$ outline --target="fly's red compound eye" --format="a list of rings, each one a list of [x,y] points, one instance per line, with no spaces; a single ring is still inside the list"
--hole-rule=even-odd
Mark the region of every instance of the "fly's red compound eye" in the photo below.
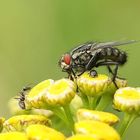
[[[71,56],[69,54],[65,54],[64,57],[64,62],[68,65],[70,65],[71,60]]]

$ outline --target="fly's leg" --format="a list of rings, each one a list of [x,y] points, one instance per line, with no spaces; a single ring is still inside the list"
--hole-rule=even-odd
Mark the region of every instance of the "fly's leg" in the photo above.
[[[91,69],[96,66],[97,59],[98,55],[98,53],[95,53],[94,57],[93,55],[92,57],[86,66],[86,70],[90,70],[90,74],[93,78],[94,77],[98,75],[96,71]]]
[[[114,75],[114,73],[109,65],[107,65],[107,68],[109,72],[113,75]],[[120,79],[125,80],[125,78],[120,77],[116,75],[116,78]]]
[[[110,67],[110,69],[113,76],[112,79],[112,81],[116,87],[117,88],[118,88],[117,83],[116,85],[115,79],[117,76],[118,69],[119,63],[118,62],[108,61],[103,61],[105,62],[100,62],[96,64],[96,67],[101,66],[108,65],[106,66],[115,65],[114,73]]]
[[[90,70],[94,67],[95,67],[97,60],[98,54],[97,53],[93,56],[92,57],[86,66],[86,70]]]
[[[118,87],[115,81],[116,75],[117,77],[118,65],[115,65],[114,73],[112,79],[112,80],[117,89],[118,89]]]

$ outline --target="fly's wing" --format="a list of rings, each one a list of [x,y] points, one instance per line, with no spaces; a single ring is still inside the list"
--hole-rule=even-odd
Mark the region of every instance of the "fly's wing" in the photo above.
[[[90,50],[90,48],[96,44],[98,43],[95,42],[87,42],[83,44],[78,46],[71,51],[71,54],[82,52],[84,52],[86,50]]]
[[[99,49],[111,47],[119,46],[129,44],[135,43],[138,41],[132,40],[128,41],[124,41],[120,42],[117,41],[113,42],[104,42],[93,44],[93,46],[91,48],[92,51]]]

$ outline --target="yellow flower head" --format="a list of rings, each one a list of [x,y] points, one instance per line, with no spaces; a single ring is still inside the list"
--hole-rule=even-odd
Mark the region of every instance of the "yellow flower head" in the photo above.
[[[127,81],[124,79],[115,78],[115,81],[119,89],[120,88],[128,86],[127,85]],[[112,82],[110,86],[112,89],[110,93],[111,94],[113,94],[114,96],[114,94],[117,89],[113,82]]]
[[[74,82],[68,79],[62,79],[55,81],[55,83],[49,87],[47,91],[46,90],[45,98],[46,102],[50,105],[59,105],[63,106],[70,103],[70,101],[74,98],[76,90],[76,86]]]
[[[119,110],[122,111],[130,113],[134,113],[139,114],[140,112],[140,88],[124,87],[126,88],[121,88],[117,90],[114,96],[114,107]]]
[[[86,135],[80,134],[76,134],[78,135],[74,135],[66,139],[67,140],[99,140],[99,139],[94,137],[93,135],[89,134],[84,134]]]
[[[44,105],[46,108],[46,103],[43,99],[43,97],[46,92],[46,91],[50,85],[51,85],[55,82],[51,79],[47,79],[49,80],[46,80],[38,84],[34,87],[33,87],[26,97],[26,101],[29,107],[30,105],[31,109],[32,107],[37,108],[44,108]]]
[[[120,136],[119,135],[114,128],[113,128],[107,124],[106,124],[102,122],[90,120],[84,120],[86,121],[81,121],[75,124],[75,130],[77,134],[91,134],[95,137],[94,138],[101,140],[120,140]]]
[[[41,109],[32,109],[31,114],[40,115],[47,116],[45,117],[50,117],[54,114],[53,113],[51,110]]]
[[[26,133],[28,137],[28,139],[33,140],[65,140],[65,136],[61,133],[51,128],[47,127],[43,125],[39,125],[35,124],[36,125],[31,125],[26,129]]]
[[[19,103],[19,100],[15,99],[17,97],[14,97],[10,99],[8,103],[8,107],[10,112],[10,114],[15,115],[28,114],[29,114],[31,110],[30,109],[26,110],[26,109],[21,109],[18,103]],[[25,107],[27,108],[27,106]]]
[[[111,78],[108,77],[108,76],[100,74],[98,76],[94,77],[90,76],[91,75],[87,72],[85,72],[85,73],[78,77],[77,80],[77,85],[79,90],[82,94],[86,94],[88,96],[93,96],[91,97],[98,96],[99,96],[108,91],[109,87],[109,85],[110,85],[112,81],[111,82]]]
[[[0,133],[3,129],[3,124],[5,120],[5,118],[1,117],[0,118]]]
[[[1,133],[0,136],[0,140],[28,140],[25,134],[20,132],[8,132],[6,133]]]
[[[22,131],[30,125],[33,124],[38,124],[49,125],[50,127],[50,120],[45,117],[46,116],[38,115],[16,115],[18,116],[14,116],[10,118],[4,122],[4,128],[9,131]]]
[[[99,111],[93,110],[84,109],[80,109],[77,111],[77,115],[78,121],[87,120],[93,120],[100,121],[106,123],[110,125],[112,125],[118,122],[119,120],[119,118],[115,115],[111,113]]]

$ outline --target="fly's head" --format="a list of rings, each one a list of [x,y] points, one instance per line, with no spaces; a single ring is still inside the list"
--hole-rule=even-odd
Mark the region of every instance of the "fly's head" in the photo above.
[[[63,55],[59,61],[59,64],[63,71],[70,71],[71,67],[71,60],[72,62],[71,55],[67,53]]]

